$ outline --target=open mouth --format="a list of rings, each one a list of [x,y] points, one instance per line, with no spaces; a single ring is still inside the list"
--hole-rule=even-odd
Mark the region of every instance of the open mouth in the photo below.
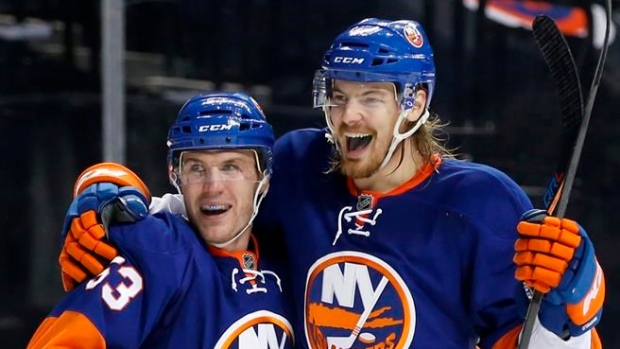
[[[373,138],[373,136],[369,134],[347,134],[346,137],[347,152],[359,152],[366,148],[369,145]]]
[[[230,205],[204,205],[200,207],[200,209],[202,213],[209,216],[213,216],[220,215],[228,211],[232,206]]]

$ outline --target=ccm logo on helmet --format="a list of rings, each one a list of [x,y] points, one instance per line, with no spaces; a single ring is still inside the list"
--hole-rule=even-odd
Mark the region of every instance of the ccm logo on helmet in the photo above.
[[[354,64],[361,64],[364,62],[364,58],[360,58],[346,57],[338,56],[334,58],[333,62],[337,63]]]
[[[231,130],[234,125],[226,124],[221,124],[217,125],[206,125],[200,126],[198,130],[199,132],[218,131],[227,130]]]

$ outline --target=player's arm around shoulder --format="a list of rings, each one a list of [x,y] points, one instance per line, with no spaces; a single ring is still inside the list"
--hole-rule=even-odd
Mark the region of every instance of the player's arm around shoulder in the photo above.
[[[175,218],[170,214],[162,217],[150,216],[137,223],[113,226],[110,230],[110,236],[113,241],[119,243],[120,254],[98,275],[82,284],[66,295],[39,327],[29,343],[28,348],[75,348],[138,347],[150,333],[156,329],[163,309],[183,290],[181,283],[188,257],[183,251],[186,242],[175,230]]]
[[[202,251],[199,239],[185,219],[180,215],[167,212],[162,212],[155,214],[150,214],[143,220],[130,224],[120,224],[110,227],[108,235],[110,240],[118,247],[120,255],[141,270],[147,279],[154,279],[158,285],[164,284],[175,289],[182,287],[187,284],[186,276],[188,270],[187,265]]]
[[[113,243],[125,254],[140,256],[152,254],[164,254],[168,255],[181,254],[186,251],[187,246],[191,244],[194,236],[189,225],[185,219],[180,215],[164,211],[148,215],[142,220],[128,224],[116,224],[109,227],[108,232],[108,238]]]

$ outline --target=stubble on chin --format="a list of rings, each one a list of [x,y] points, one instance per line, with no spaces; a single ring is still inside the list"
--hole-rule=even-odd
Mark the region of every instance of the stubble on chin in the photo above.
[[[342,173],[346,176],[354,179],[370,177],[375,171],[378,166],[373,166],[373,164],[367,164],[368,160],[352,160],[342,159],[340,167]]]
[[[381,145],[378,147],[373,147],[372,149],[368,149],[368,154],[360,159],[348,159],[341,155],[339,167],[341,171],[341,173],[348,177],[355,179],[368,178],[375,174],[378,170],[387,152],[387,145]],[[384,148],[384,151],[378,151],[377,148]]]

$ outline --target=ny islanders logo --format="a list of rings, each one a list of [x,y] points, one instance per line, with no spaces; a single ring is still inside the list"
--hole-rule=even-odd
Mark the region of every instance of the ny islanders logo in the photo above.
[[[421,33],[417,27],[413,25],[409,24],[407,24],[403,29],[404,34],[405,36],[408,40],[411,45],[417,48],[418,48],[422,47],[424,43],[424,39]]]
[[[246,349],[289,349],[294,347],[294,338],[291,324],[287,319],[279,315],[269,311],[261,310],[247,315],[233,323],[220,338],[214,348],[219,349],[227,349],[231,348]]]
[[[416,314],[413,299],[403,279],[384,261],[368,254],[350,251],[343,251],[324,256],[313,264],[309,271],[306,284],[305,303],[305,334],[309,348],[318,349],[379,348],[409,348],[413,338],[416,324]]]

